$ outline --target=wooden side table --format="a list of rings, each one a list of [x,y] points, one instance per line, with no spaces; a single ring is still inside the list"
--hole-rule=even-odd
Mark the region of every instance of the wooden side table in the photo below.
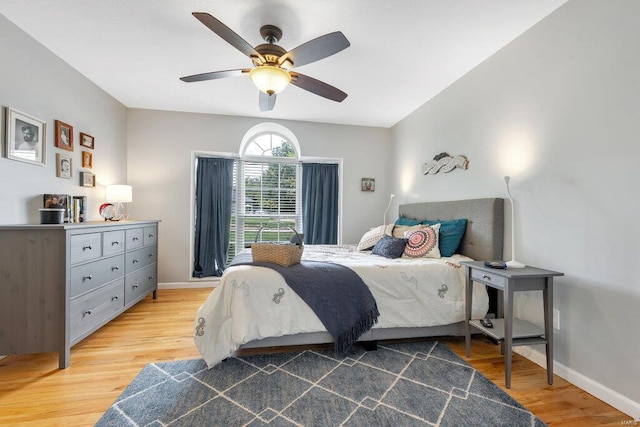
[[[548,383],[553,384],[553,277],[565,275],[563,273],[528,266],[520,269],[495,269],[485,266],[483,261],[464,262],[459,263],[467,267],[465,291],[465,308],[466,314],[465,347],[466,357],[470,356],[471,334],[471,328],[477,329],[502,343],[505,360],[505,386],[510,389],[511,383],[512,347],[518,345],[545,344],[546,350],[547,373]],[[471,320],[472,306],[472,281],[478,282],[501,291],[503,295],[502,319],[492,319],[493,328],[488,328],[482,325],[479,320]],[[515,291],[543,290],[544,318],[544,329],[523,320],[513,318],[513,296]]]

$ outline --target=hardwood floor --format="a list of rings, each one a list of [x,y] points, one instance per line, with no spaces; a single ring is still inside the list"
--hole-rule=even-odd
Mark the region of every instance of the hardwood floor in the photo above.
[[[0,425],[67,426],[92,426],[146,364],[153,362],[198,358],[199,354],[193,343],[192,326],[196,310],[210,293],[210,289],[189,289],[185,290],[161,290],[156,301],[149,297],[72,348],[70,368],[59,371],[57,354],[51,353],[32,355],[10,356],[0,360]],[[631,418],[556,376],[552,386],[547,384],[545,370],[519,355],[514,355],[512,379],[512,388],[505,390],[549,425],[560,426],[622,425],[625,421],[632,425]],[[474,338],[471,358],[466,359],[487,377],[504,389],[503,359],[500,355],[499,347],[482,338]],[[464,359],[464,340],[459,338],[440,339]]]

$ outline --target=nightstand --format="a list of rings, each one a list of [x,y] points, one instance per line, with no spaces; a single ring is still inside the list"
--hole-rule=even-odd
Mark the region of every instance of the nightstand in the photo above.
[[[547,374],[548,383],[553,384],[553,329],[552,325],[553,295],[553,277],[563,276],[563,273],[528,266],[520,269],[495,269],[485,266],[483,261],[464,262],[459,263],[467,268],[465,291],[465,304],[466,320],[465,335],[466,357],[470,356],[471,336],[471,328],[477,329],[496,340],[501,342],[505,358],[505,386],[510,389],[511,381],[512,347],[518,345],[545,344],[546,350]],[[493,319],[493,328],[484,327],[479,321],[471,319],[472,295],[472,281],[478,282],[501,291],[503,296],[502,305],[503,318]],[[541,290],[543,294],[544,316],[544,329],[523,320],[513,318],[513,292]]]

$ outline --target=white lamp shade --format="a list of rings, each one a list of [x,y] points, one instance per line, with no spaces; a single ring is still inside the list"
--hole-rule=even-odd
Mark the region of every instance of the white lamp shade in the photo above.
[[[291,80],[290,74],[286,71],[278,67],[268,65],[264,65],[255,68],[250,71],[250,78],[259,90],[270,95],[273,94],[278,93],[285,89]]]
[[[106,185],[106,202],[132,202],[132,187],[129,185]]]

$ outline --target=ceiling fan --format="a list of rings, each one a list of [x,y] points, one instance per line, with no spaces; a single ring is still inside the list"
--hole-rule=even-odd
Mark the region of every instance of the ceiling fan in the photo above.
[[[265,25],[260,28],[260,34],[266,43],[253,47],[232,30],[220,21],[208,13],[194,12],[193,16],[219,36],[252,60],[253,68],[227,70],[210,72],[183,77],[179,78],[185,82],[194,82],[241,76],[247,73],[260,91],[259,98],[259,106],[261,111],[268,111],[274,109],[276,98],[276,94],[283,90],[290,83],[317,95],[340,103],[347,97],[346,93],[328,84],[313,78],[290,70],[294,68],[320,60],[339,52],[350,46],[349,40],[339,31],[320,36],[293,49],[288,51],[276,44],[282,37],[282,31],[274,25]]]

